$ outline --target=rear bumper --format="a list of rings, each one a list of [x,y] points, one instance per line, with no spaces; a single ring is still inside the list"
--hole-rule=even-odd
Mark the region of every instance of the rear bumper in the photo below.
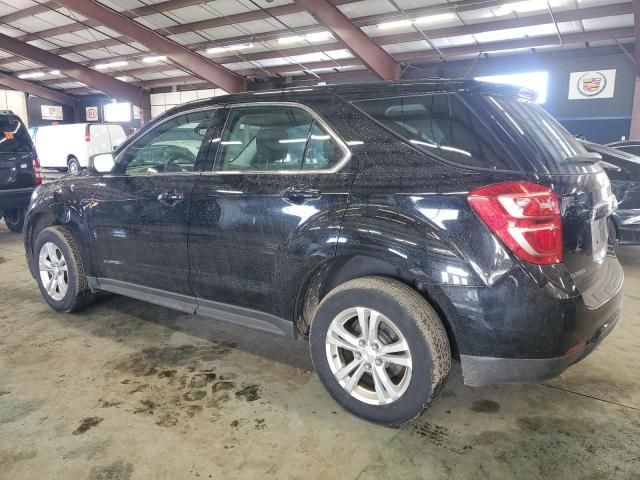
[[[498,282],[489,287],[468,287],[460,286],[440,287],[438,296],[428,291],[429,298],[435,300],[447,321],[447,326],[454,350],[459,354],[465,384],[477,386],[498,383],[536,382],[557,376],[572,364],[587,356],[611,330],[618,320],[622,309],[624,273],[616,257],[608,254],[596,282],[591,288],[580,293],[570,279],[564,282],[571,287],[568,292],[557,289],[548,282],[539,283],[522,268],[516,267]]]
[[[616,226],[619,242],[622,244],[627,244],[631,245],[636,244],[640,244],[640,209],[626,209],[622,210],[617,210],[613,215],[614,221]]]
[[[34,187],[30,187],[26,188],[5,190],[0,190],[0,212],[16,208],[27,208],[29,204]]]
[[[507,383],[530,383],[548,380],[559,375],[572,365],[578,362],[590,354],[613,329],[619,318],[619,312],[615,312],[614,316],[597,329],[592,338],[584,345],[573,352],[564,356],[552,358],[535,359],[498,358],[461,355],[461,360],[464,382],[468,386],[482,386]]]

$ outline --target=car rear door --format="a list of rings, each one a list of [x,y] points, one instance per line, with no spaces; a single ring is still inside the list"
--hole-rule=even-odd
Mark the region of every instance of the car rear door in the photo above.
[[[218,108],[209,108],[190,111],[167,116],[141,135],[118,154],[114,173],[101,176],[96,182],[95,194],[90,211],[92,258],[98,281],[123,282],[188,295],[192,294],[188,284],[188,269],[187,234],[191,192],[203,168],[210,142],[210,127],[218,119]]]
[[[230,106],[226,125],[217,144],[214,169],[200,176],[192,196],[189,241],[191,270],[190,281],[201,312],[216,311],[221,303],[257,310],[279,318],[289,319],[299,289],[309,273],[329,258],[334,256],[340,225],[356,170],[348,149],[329,126],[333,113],[333,99],[324,96],[312,105],[316,110],[300,105],[288,103],[266,103]],[[270,322],[267,318],[263,323],[254,327],[271,330]]]

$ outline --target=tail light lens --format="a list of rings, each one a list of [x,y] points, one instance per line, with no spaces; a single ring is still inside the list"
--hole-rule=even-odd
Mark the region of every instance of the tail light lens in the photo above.
[[[507,182],[482,187],[471,192],[467,197],[472,208],[490,229],[516,256],[530,263],[544,265],[561,263],[563,259],[563,244],[560,206],[557,194],[546,186],[529,182]]]
[[[39,160],[39,159],[36,154],[33,156],[32,165],[34,177],[34,182],[36,186],[42,184],[41,167]]]

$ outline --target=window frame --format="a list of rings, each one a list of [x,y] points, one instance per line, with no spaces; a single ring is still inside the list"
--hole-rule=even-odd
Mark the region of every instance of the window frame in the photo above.
[[[121,160],[126,157],[130,149],[135,147],[135,144],[162,125],[169,121],[181,116],[202,112],[220,110],[226,107],[223,105],[213,105],[177,112],[162,119],[146,130],[138,137],[127,143],[121,150],[117,152],[115,160],[116,166]],[[159,172],[151,174],[146,173],[126,174],[126,166],[124,171],[108,174],[109,176],[126,177],[154,177],[172,175],[199,175],[206,171],[207,166],[206,163],[212,142],[210,141],[207,147],[207,152],[202,154],[206,155],[203,170],[188,172]],[[206,139],[215,129],[215,125],[209,125],[202,141],[202,145],[196,157],[196,163],[198,162],[198,158],[201,154]]]
[[[433,95],[454,95],[476,118],[481,119],[476,108],[472,105],[461,95],[457,92],[453,91],[440,91],[438,92],[430,92],[418,93],[407,95],[394,95],[381,97],[361,98],[349,102],[350,105],[363,115],[370,119],[374,124],[390,133],[401,140],[407,146],[422,154],[453,167],[480,172],[488,172],[521,173],[522,169],[520,167],[516,169],[494,169],[458,163],[454,161],[441,156],[433,152],[429,152],[418,148],[410,142],[410,139],[377,120],[357,104],[362,102],[400,98],[406,98],[421,97]],[[515,159],[512,151],[505,142],[501,140],[491,128],[488,128],[489,132],[498,145],[499,144],[509,158],[516,165],[520,166]]]
[[[227,104],[224,106],[227,110],[225,120],[214,152],[210,151],[209,154],[215,154],[210,170],[205,170],[203,174],[214,175],[300,175],[329,174],[338,173],[349,161],[352,155],[350,150],[347,145],[321,116],[316,111],[306,104],[296,102],[276,101],[268,101],[264,102],[247,102]],[[332,167],[327,169],[307,170],[302,169],[294,170],[215,170],[219,163],[219,156],[221,139],[227,130],[228,122],[231,116],[231,112],[234,108],[253,107],[260,107],[266,106],[298,108],[304,110],[310,115],[312,120],[311,127],[315,123],[319,124],[336,143],[343,152],[343,157]],[[309,141],[308,138],[305,147],[305,156]],[[304,155],[302,160],[304,163]]]

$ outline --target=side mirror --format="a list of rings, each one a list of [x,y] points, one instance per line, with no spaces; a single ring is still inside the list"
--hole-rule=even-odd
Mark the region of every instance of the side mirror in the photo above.
[[[114,156],[110,153],[101,154],[93,155],[89,160],[89,171],[96,173],[110,173],[113,169],[115,165],[115,160]]]

